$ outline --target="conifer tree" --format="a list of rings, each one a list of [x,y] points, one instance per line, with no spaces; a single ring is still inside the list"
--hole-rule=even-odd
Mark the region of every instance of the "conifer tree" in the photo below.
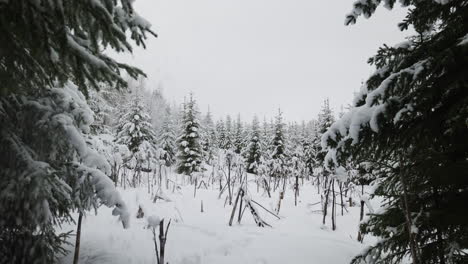
[[[163,149],[162,157],[159,157],[164,160],[165,166],[169,167],[173,165],[175,163],[176,159],[176,146],[175,148],[176,139],[172,122],[170,118],[171,117],[166,117],[162,124],[159,139],[158,138],[159,148]]]
[[[233,127],[232,120],[230,115],[228,115],[227,114],[224,129],[225,127],[225,141],[223,146],[224,147],[222,148],[227,150],[233,148]]]
[[[255,116],[252,122],[252,126],[251,127],[249,143],[246,148],[246,151],[244,155],[246,156],[246,160],[247,172],[252,173],[257,173],[257,169],[259,165],[261,156],[260,130],[258,118]]]
[[[378,69],[365,83],[354,101],[353,107],[322,136],[323,147],[330,148],[326,159],[331,165],[344,164],[350,158],[356,162],[369,162],[378,183],[373,195],[383,199],[383,210],[371,216],[361,227],[361,231],[380,237],[379,241],[354,259],[353,263],[401,263],[410,258],[414,264],[437,263],[467,263],[468,233],[466,226],[468,219],[465,208],[468,195],[468,143],[466,139],[468,114],[468,16],[468,6],[465,1],[422,1],[411,0],[400,2],[405,6],[409,6],[407,17],[398,25],[402,31],[411,27],[418,33],[403,43],[393,47],[385,45],[368,61]],[[360,15],[371,16],[382,1],[356,1],[353,11],[346,17],[346,24],[353,24]],[[392,8],[396,1],[385,1],[387,8]]]
[[[203,120],[203,127],[201,137],[201,143],[204,156],[204,160],[205,160],[207,164],[210,164],[214,157],[216,140],[216,132],[211,114],[211,113],[208,109],[208,111]]]
[[[280,109],[275,119],[273,134],[272,145],[271,159],[282,159],[285,157],[286,153],[285,141],[284,128],[284,124],[282,118],[282,113]]]
[[[120,76],[121,70],[125,71],[134,78],[143,74],[141,70],[114,60],[103,52],[107,48],[120,52],[132,52],[132,46],[127,37],[128,32],[135,44],[145,46],[146,33],[154,34],[150,29],[151,24],[138,15],[133,8],[133,3],[129,0],[111,1],[99,0],[92,1],[78,0],[65,3],[54,1],[40,1],[27,0],[23,1],[1,1],[0,6],[0,16],[2,20],[0,50],[9,52],[2,52],[2,59],[0,65],[0,77],[2,84],[0,92],[29,91],[55,85],[58,80],[61,87],[67,81],[73,81],[86,96],[89,84],[97,88],[100,82],[104,82],[121,87],[126,86],[126,81]]]
[[[193,173],[201,171],[202,155],[202,150],[200,142],[200,134],[199,136],[200,125],[198,119],[198,112],[196,108],[196,103],[191,94],[189,101],[184,104],[184,109],[182,123],[181,134],[177,140],[178,147],[177,160],[178,160],[177,167],[177,173],[193,176]]]
[[[89,1],[46,1],[24,0],[24,1],[0,1],[0,54],[0,124],[0,186],[2,190],[0,197],[0,259],[12,263],[53,263],[59,253],[63,252],[62,245],[68,234],[57,234],[53,225],[71,221],[71,212],[77,210],[81,215],[99,205],[116,206],[113,213],[121,216],[125,226],[128,226],[128,212],[109,178],[110,167],[104,156],[100,154],[91,133],[104,127],[92,126],[94,119],[85,99],[88,94],[88,87],[98,88],[103,81],[110,86],[125,87],[127,82],[120,76],[124,70],[133,78],[144,74],[140,69],[115,61],[103,51],[131,52],[132,44],[128,36],[138,45],[143,45],[147,33],[153,34],[149,28],[150,24],[137,14],[133,8],[133,1],[126,0],[114,1],[99,0]]]
[[[241,154],[243,150],[244,146],[243,128],[241,120],[240,115],[238,115],[236,121],[233,133],[233,144],[234,152],[238,154]]]
[[[149,144],[153,146],[156,144],[156,137],[150,122],[150,118],[140,96],[136,94],[130,103],[125,108],[124,113],[120,116],[116,132],[116,142],[127,146],[130,151],[135,154],[140,151],[143,144]]]
[[[222,119],[221,119],[217,121],[216,128],[217,140],[217,144],[219,149],[225,149],[227,139],[226,138],[226,132],[224,123]]]

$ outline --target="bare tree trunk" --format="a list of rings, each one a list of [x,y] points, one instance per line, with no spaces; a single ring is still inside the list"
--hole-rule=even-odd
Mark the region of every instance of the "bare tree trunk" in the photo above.
[[[232,198],[231,181],[231,176],[230,178],[231,170],[231,163],[229,159],[228,164],[228,184],[227,182],[228,186],[229,200],[229,205],[232,205]]]
[[[344,213],[344,207],[343,194],[342,189],[343,191],[343,185],[342,187],[343,183],[341,182],[339,182],[340,197],[341,203],[341,214],[343,217]]]
[[[156,235],[155,227],[152,227],[153,239],[155,251],[156,254],[157,264],[160,264],[159,254],[157,242]]]
[[[242,189],[239,189],[239,191],[236,197],[236,200],[235,200],[233,209],[231,213],[230,221],[229,222],[229,226],[232,226],[232,224],[234,217],[237,206],[237,205]]]
[[[198,179],[196,176],[195,180],[194,189],[194,199],[196,196],[197,185],[198,183],[197,184]]]
[[[332,194],[332,213],[332,230],[336,230],[336,201],[335,203],[336,197],[335,193],[334,184],[335,180],[331,180]]]
[[[239,211],[238,218],[238,223],[242,222],[241,221],[242,213],[241,215],[242,211],[243,199],[243,195],[244,193],[242,192],[240,199]]]
[[[327,185],[328,179],[326,178],[324,179],[325,201],[323,207],[323,221],[322,221],[325,226],[326,220],[327,210],[328,206],[329,192],[329,186],[327,189]]]
[[[79,254],[80,247],[81,231],[81,227],[83,214],[80,212],[79,214],[77,226],[77,231],[75,243],[75,250],[74,255],[73,264],[78,264]]]
[[[167,233],[171,222],[169,219],[169,222],[166,228],[166,230],[164,230],[164,219],[162,219],[159,226],[160,228],[159,236],[160,246],[160,256],[159,258],[160,264],[165,264],[164,259],[165,261],[165,248],[167,237]]]
[[[361,198],[360,205],[360,223],[363,219],[364,215],[364,200]],[[357,240],[362,243],[363,241],[363,235],[360,229],[359,228]],[[361,197],[365,194],[364,193],[364,185],[361,185]]]
[[[296,173],[295,181],[296,179],[295,184],[295,206],[297,206],[297,199],[299,192],[299,187],[298,176]]]

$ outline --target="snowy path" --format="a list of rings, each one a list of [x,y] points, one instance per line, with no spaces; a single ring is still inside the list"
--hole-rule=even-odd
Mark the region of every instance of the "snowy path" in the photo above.
[[[147,216],[155,214],[173,219],[168,235],[166,259],[170,264],[192,264],[249,263],[253,264],[300,263],[325,263],[336,264],[349,263],[353,256],[362,250],[363,246],[355,241],[359,211],[357,207],[347,209],[351,211],[344,216],[338,215],[336,231],[331,231],[329,226],[321,226],[322,215],[318,213],[312,213],[306,204],[319,201],[315,190],[310,187],[302,189],[300,203],[295,208],[291,190],[287,191],[283,201],[279,220],[261,210],[262,217],[274,227],[261,228],[256,226],[249,212],[245,212],[241,225],[235,223],[231,228],[227,225],[231,210],[230,206],[223,207],[225,199],[218,199],[218,190],[198,190],[196,198],[193,197],[193,187],[186,187],[179,193],[166,193],[173,201],[152,203],[146,189],[132,190],[121,190],[122,195],[130,208],[131,212],[136,214],[140,203],[143,207]],[[124,230],[111,213],[110,209],[101,207],[97,216],[91,214],[85,218],[83,225],[80,263],[156,263],[151,231],[145,228],[147,220],[133,218],[130,229]],[[277,199],[262,197],[252,188],[252,198],[270,209]],[[62,259],[62,263],[72,263],[72,253]],[[204,212],[200,212],[200,201],[203,200]],[[182,221],[175,207],[177,207],[182,217]],[[69,231],[73,226],[62,228]],[[318,204],[314,209],[319,210]]]

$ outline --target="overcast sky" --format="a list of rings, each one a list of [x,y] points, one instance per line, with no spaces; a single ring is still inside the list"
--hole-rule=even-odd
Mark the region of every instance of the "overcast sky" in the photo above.
[[[375,16],[368,20],[362,18],[354,26],[344,26],[345,15],[350,11],[354,1],[344,0],[314,1],[308,0],[136,0],[135,5],[137,12],[151,22],[152,28],[159,36],[148,41],[146,50],[136,49],[132,55],[120,59],[140,67],[148,74],[148,85],[152,87],[163,87],[165,96],[171,101],[180,102],[192,90],[203,112],[209,107],[216,117],[241,114],[244,120],[249,119],[256,113],[261,118],[274,116],[280,106],[287,120],[309,120],[316,117],[324,98],[328,97],[335,111],[339,111],[341,104],[345,106],[352,101],[353,95],[373,70],[365,61],[384,43],[392,45],[402,41],[407,34],[398,30],[397,25],[406,13],[399,8],[391,12],[380,6]]]

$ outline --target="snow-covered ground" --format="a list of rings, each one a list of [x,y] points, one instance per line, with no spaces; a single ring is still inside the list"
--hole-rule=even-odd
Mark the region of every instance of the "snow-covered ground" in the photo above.
[[[322,226],[322,215],[320,211],[320,204],[310,205],[321,201],[316,188],[307,182],[301,187],[297,206],[294,206],[293,190],[288,188],[282,201],[279,220],[257,206],[261,216],[271,227],[257,227],[249,211],[245,211],[241,223],[237,224],[237,212],[233,226],[227,226],[233,206],[225,205],[226,192],[219,198],[219,190],[212,187],[198,189],[194,199],[193,185],[188,185],[174,191],[166,189],[165,194],[171,202],[159,200],[154,204],[146,187],[119,189],[132,215],[130,229],[123,229],[117,218],[111,215],[111,208],[101,207],[96,215],[90,213],[83,220],[80,256],[80,263],[126,263],[156,263],[152,233],[147,227],[147,216],[156,215],[172,220],[168,235],[166,247],[166,262],[173,264],[267,263],[271,264],[282,263],[321,263],[338,264],[349,263],[352,258],[363,249],[364,245],[356,241],[359,218],[359,207],[349,207],[341,217],[341,209],[337,207],[337,230],[332,231],[329,217],[326,225]],[[248,190],[250,197],[272,211],[277,204],[279,193],[273,193],[270,199],[252,183]],[[74,249],[70,245],[71,253],[61,259],[61,263],[72,263]],[[136,218],[139,205],[144,209],[145,217],[141,219]],[[76,226],[63,226],[62,231],[75,230]],[[203,201],[203,212],[201,212],[201,201]]]

